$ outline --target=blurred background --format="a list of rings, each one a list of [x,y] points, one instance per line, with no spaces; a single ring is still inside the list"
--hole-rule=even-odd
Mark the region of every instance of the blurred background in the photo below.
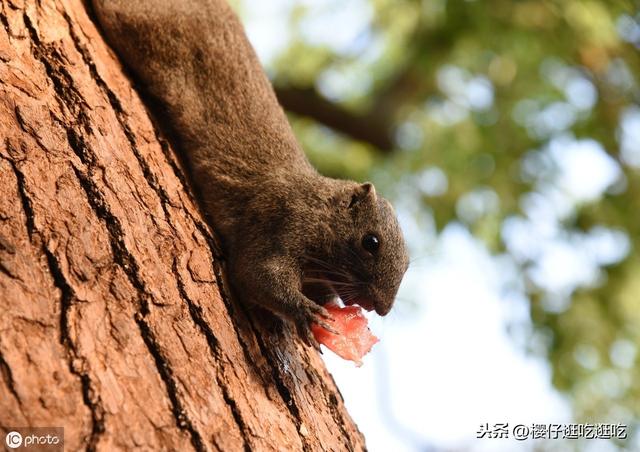
[[[323,174],[372,182],[397,208],[413,259],[393,312],[386,318],[371,317],[371,327],[381,339],[360,369],[325,352],[325,359],[371,451],[463,451],[576,450],[595,451],[640,450],[640,123],[640,10],[634,1],[578,0],[535,1],[387,0],[235,0],[235,6],[310,159]],[[526,440],[476,438],[484,424],[524,425],[574,422],[628,424],[627,440]]]

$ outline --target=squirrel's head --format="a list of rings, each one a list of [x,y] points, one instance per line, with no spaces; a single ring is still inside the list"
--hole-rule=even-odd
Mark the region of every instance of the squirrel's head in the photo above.
[[[331,200],[333,216],[328,234],[332,234],[331,247],[328,251],[328,256],[323,256],[319,265],[314,265],[317,276],[325,280],[346,305],[357,304],[368,310],[375,310],[380,315],[385,315],[390,311],[402,279],[408,267],[409,260],[406,245],[393,208],[387,200],[378,196],[372,183],[357,184],[351,181],[341,184]]]

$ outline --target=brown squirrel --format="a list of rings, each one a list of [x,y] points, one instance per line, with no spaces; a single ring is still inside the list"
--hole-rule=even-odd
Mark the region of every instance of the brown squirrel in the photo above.
[[[381,315],[389,313],[408,263],[408,253],[394,212],[389,202],[378,196],[372,184],[332,179],[320,175],[309,163],[294,136],[286,117],[237,17],[223,0],[92,0],[95,12],[108,41],[131,70],[146,92],[159,107],[156,112],[170,127],[178,149],[183,154],[209,221],[221,238],[232,286],[243,300],[254,302],[294,322],[300,335],[308,344],[318,347],[310,328],[313,322],[330,329],[325,320],[330,316],[321,305],[338,296],[347,304],[356,303]]]

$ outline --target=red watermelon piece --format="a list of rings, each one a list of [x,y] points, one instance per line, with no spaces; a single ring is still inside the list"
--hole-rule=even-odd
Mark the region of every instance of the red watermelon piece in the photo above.
[[[330,303],[324,306],[334,319],[326,321],[341,334],[335,334],[316,324],[311,325],[312,331],[316,340],[344,359],[354,361],[359,367],[362,363],[361,358],[370,351],[373,345],[380,340],[373,335],[368,327],[368,323],[367,318],[363,315],[361,306],[350,306],[342,307],[335,303]]]

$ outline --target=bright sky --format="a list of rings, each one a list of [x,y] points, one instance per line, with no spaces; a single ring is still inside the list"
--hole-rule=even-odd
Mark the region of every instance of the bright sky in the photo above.
[[[360,368],[327,353],[325,360],[340,387],[350,412],[365,435],[370,451],[418,451],[427,443],[437,449],[450,448],[479,451],[501,451],[530,450],[531,441],[521,443],[475,438],[481,423],[529,423],[568,422],[569,412],[564,400],[550,387],[550,370],[544,361],[524,356],[505,331],[509,320],[525,317],[526,307],[519,299],[500,299],[501,269],[480,245],[461,226],[449,226],[440,237],[437,255],[427,260],[428,264],[410,271],[401,290],[396,311],[383,320],[372,315],[371,328],[382,338]],[[404,302],[404,298],[420,302],[415,308]]]

